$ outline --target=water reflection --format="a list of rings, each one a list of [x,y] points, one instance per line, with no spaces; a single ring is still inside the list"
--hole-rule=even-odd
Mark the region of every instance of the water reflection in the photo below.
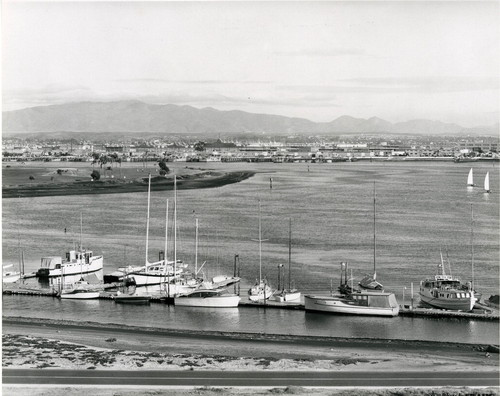
[[[214,309],[169,306],[161,303],[152,303],[148,306],[118,304],[110,300],[60,300],[56,298],[4,295],[3,300],[3,315],[8,316],[16,316],[65,320],[78,320],[138,326],[145,326],[174,329],[249,332],[276,334],[328,336],[352,338],[378,338],[495,344],[499,343],[499,323],[492,321],[474,321],[463,319],[411,318],[403,317],[387,318],[333,315],[292,310],[284,310],[261,307],[257,308],[249,307]]]

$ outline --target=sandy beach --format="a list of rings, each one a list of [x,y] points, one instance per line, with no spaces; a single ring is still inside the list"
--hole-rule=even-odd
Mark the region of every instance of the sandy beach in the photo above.
[[[3,317],[3,351],[2,368],[34,368],[49,370],[56,368],[90,370],[192,370],[297,371],[320,370],[335,372],[342,371],[451,371],[498,372],[499,362],[494,346],[414,341],[350,339],[324,337],[304,337],[255,334],[168,330],[115,325],[105,325],[88,322],[75,322],[25,318]],[[63,389],[38,389],[36,395],[62,395]],[[292,388],[278,391],[297,394],[312,394],[308,390]],[[19,394],[20,389],[13,386],[5,386],[4,394]],[[117,394],[101,388],[96,394],[102,395]],[[221,393],[220,389],[216,390],[204,389],[202,394]],[[183,390],[189,394],[199,394],[197,390]],[[360,394],[357,389],[356,393],[333,393],[329,390],[328,394]],[[180,394],[162,390],[165,395]],[[402,394],[427,394],[406,392]],[[240,389],[237,394],[246,394]],[[128,394],[120,391],[120,395]]]

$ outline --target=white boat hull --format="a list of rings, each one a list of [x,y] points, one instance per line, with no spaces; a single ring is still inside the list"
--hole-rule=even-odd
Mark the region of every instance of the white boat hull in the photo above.
[[[273,296],[274,292],[271,288],[271,287],[263,283],[253,286],[249,291],[249,300],[253,302],[263,301],[268,299]]]
[[[60,268],[50,269],[44,273],[39,271],[37,276],[41,278],[57,278],[62,276],[66,277],[75,276],[86,276],[92,274],[102,277],[103,261],[103,256],[94,256],[90,262],[88,263],[70,262],[72,263],[62,263]]]
[[[477,300],[475,296],[471,296],[463,298],[443,298],[435,297],[424,291],[420,291],[420,297],[421,301],[427,304],[436,308],[451,310],[468,311],[472,310]]]
[[[240,297],[235,295],[229,295],[227,296],[222,296],[204,297],[206,298],[198,297],[189,297],[185,296],[175,297],[174,302],[174,306],[204,307],[215,308],[226,308],[237,307],[240,301]]]
[[[274,295],[274,299],[277,301],[282,302],[296,302],[300,301],[301,296],[301,292],[295,291],[297,292],[285,292]]]
[[[100,294],[99,292],[81,291],[77,292],[63,292],[60,296],[61,299],[95,299],[99,298]]]
[[[2,278],[2,282],[5,283],[12,283],[16,282],[21,278],[21,274],[19,273],[6,273],[8,274],[3,274]]]
[[[397,305],[390,307],[386,307],[364,306],[347,304],[344,298],[332,296],[306,296],[304,297],[306,311],[316,311],[333,313],[338,314],[384,316],[393,317],[398,315],[399,311],[399,306]]]

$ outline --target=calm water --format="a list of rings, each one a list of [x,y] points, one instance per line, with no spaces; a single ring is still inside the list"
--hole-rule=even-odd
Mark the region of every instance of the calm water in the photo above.
[[[444,256],[448,255],[452,273],[466,282],[472,278],[471,235],[474,249],[474,277],[476,285],[486,298],[499,292],[499,193],[500,177],[497,164],[473,163],[476,184],[480,184],[489,170],[492,194],[484,195],[479,187],[469,192],[465,186],[470,164],[401,162],[357,162],[336,164],[196,164],[206,169],[254,169],[259,173],[244,182],[212,189],[178,191],[178,257],[189,263],[194,261],[195,218],[200,222],[198,259],[208,277],[223,272],[232,273],[234,254],[240,255],[242,291],[258,277],[259,267],[258,244],[251,240],[258,238],[258,200],[262,207],[262,238],[268,239],[262,246],[263,274],[276,286],[279,263],[288,263],[288,219],[292,218],[292,276],[297,287],[306,292],[325,292],[339,283],[340,261],[348,261],[357,280],[373,269],[373,181],[377,185],[376,234],[377,248],[376,259],[378,279],[401,300],[404,287],[407,301],[412,281],[416,292],[420,280],[435,273],[442,249]],[[4,314],[73,319],[81,319],[83,310],[88,312],[84,318],[104,322],[148,324],[167,327],[248,331],[264,331],[272,333],[315,334],[360,337],[379,337],[421,339],[442,339],[469,342],[485,342],[484,336],[498,343],[498,324],[472,321],[397,318],[390,320],[376,318],[338,317],[300,312],[256,309],[251,308],[225,311],[182,310],[155,304],[149,308],[119,307],[108,301],[72,302],[43,298],[4,296],[3,303]],[[124,264],[144,263],[147,193],[122,194],[8,199],[3,199],[3,263],[17,263],[19,254],[18,243],[24,251],[27,272],[37,270],[42,256],[61,255],[79,241],[81,211],[84,217],[83,244],[97,254],[104,254],[105,274]],[[156,259],[164,244],[166,199],[173,206],[172,191],[152,192],[149,259]],[[474,212],[474,225],[471,232],[471,204]],[[186,164],[174,163],[172,169],[182,168]],[[269,177],[273,177],[273,189],[269,188]]]

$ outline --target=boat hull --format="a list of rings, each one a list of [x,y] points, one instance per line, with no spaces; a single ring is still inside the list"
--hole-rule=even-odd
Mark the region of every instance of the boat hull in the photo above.
[[[240,296],[226,296],[200,297],[195,297],[181,296],[174,299],[174,305],[177,306],[202,307],[213,308],[228,308],[237,307],[240,301]]]
[[[301,292],[296,291],[298,292],[286,292],[274,295],[274,299],[277,301],[282,302],[295,302],[300,301],[301,296]]]
[[[3,274],[2,278],[2,282],[5,283],[12,283],[16,282],[21,279],[21,274],[19,273],[10,273],[6,274]]]
[[[116,303],[129,304],[149,304],[151,299],[151,296],[129,295],[120,295],[113,298]]]
[[[436,308],[451,310],[466,311],[471,311],[473,308],[477,300],[476,298],[472,296],[464,298],[452,298],[454,299],[447,298],[443,298],[435,297],[424,292],[420,292],[420,298],[422,302]]]
[[[399,306],[396,304],[395,306],[385,307],[367,306],[355,305],[346,303],[346,299],[341,296],[337,297],[331,296],[305,296],[304,300],[305,304],[305,311],[313,311],[326,312],[336,314],[361,315],[374,316],[382,316],[393,317],[399,315]]]
[[[86,292],[80,291],[78,292],[66,292],[68,293],[63,292],[60,296],[61,299],[95,299],[99,298],[100,294],[99,292]]]
[[[46,279],[55,278],[63,276],[65,277],[76,276],[85,276],[90,274],[94,274],[98,275],[103,269],[103,256],[94,256],[91,262],[87,263],[73,262],[75,263],[63,263],[60,268],[40,268],[37,272],[37,277],[41,279]]]

